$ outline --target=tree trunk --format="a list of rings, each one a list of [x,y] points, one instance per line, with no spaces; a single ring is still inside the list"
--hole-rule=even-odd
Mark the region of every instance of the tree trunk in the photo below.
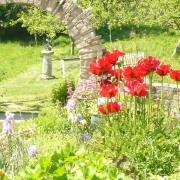
[[[180,38],[176,46],[176,48],[175,48],[173,53],[172,56],[176,55],[176,54],[180,53]]]
[[[109,28],[109,37],[111,45],[112,47],[112,30],[110,26]]]
[[[34,36],[35,44],[37,47],[37,34],[35,32]]]

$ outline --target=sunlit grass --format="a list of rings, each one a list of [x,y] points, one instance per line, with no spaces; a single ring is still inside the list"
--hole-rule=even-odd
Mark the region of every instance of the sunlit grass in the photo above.
[[[0,83],[0,103],[1,101],[0,109],[4,111],[38,111],[45,107],[47,102],[49,102],[51,90],[55,84],[59,83],[63,77],[61,71],[61,67],[60,60],[65,57],[70,57],[70,38],[66,36],[61,36],[54,41],[53,71],[53,75],[57,78],[53,80],[41,81],[39,78],[41,74],[42,56],[40,53],[44,46],[40,45],[36,46],[31,42],[12,41],[0,42],[0,80],[2,80]],[[161,34],[155,34],[139,36],[137,35],[132,38],[128,38],[116,39],[112,44],[107,41],[104,42],[104,46],[105,46],[107,50],[119,49],[125,52],[138,52],[136,51],[144,52],[146,56],[151,55],[155,56],[167,64],[171,64],[173,68],[180,69],[180,57],[178,56],[172,57],[172,54],[178,40],[179,36],[176,34],[163,33]],[[65,62],[65,68],[66,76],[74,76],[78,77],[80,72],[80,62]],[[155,81],[160,81],[161,79],[157,76],[155,76]],[[165,78],[165,82],[174,83],[171,81],[167,78]],[[77,48],[76,50],[76,57],[77,55]]]
[[[51,91],[55,84],[60,83],[61,79],[64,78],[61,71],[61,65],[60,60],[65,57],[69,57],[70,51],[69,38],[63,36],[55,40],[55,46],[54,50],[55,52],[52,63],[53,65],[53,74],[56,78],[52,80],[40,80],[41,73],[42,69],[42,58],[41,53],[42,46],[26,46],[22,45],[18,42],[12,42],[0,43],[0,61],[1,65],[0,68],[2,68],[4,72],[6,72],[5,76],[0,83],[0,109],[3,111],[40,111],[46,104],[50,99],[50,95]],[[74,76],[74,73],[78,78],[79,72],[79,66],[80,62],[65,62],[65,76]],[[4,58],[7,61],[3,61]]]

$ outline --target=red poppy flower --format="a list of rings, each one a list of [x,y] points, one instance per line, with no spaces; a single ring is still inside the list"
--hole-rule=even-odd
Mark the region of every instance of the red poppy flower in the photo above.
[[[148,93],[148,86],[145,84],[140,83],[136,86],[135,91],[136,96],[146,96]]]
[[[146,96],[148,93],[148,86],[145,84],[138,82],[140,81],[134,80],[132,81],[127,81],[125,84],[125,89],[124,87],[125,92],[126,92],[134,96]]]
[[[140,71],[136,68],[138,67],[133,67],[129,66],[125,68],[124,69],[124,78],[127,80],[137,80],[141,82],[143,82],[143,77],[140,73]]]
[[[101,86],[100,90],[100,94],[101,96],[110,98],[116,96],[118,92],[118,91],[117,87],[113,84],[105,84]]]
[[[123,78],[123,69],[121,68],[119,69],[112,70],[111,75],[116,77],[116,78],[120,80],[121,79]]]
[[[104,105],[99,105],[98,107],[99,111],[103,114],[107,114],[108,113],[107,108],[104,107]]]
[[[113,50],[113,54],[118,58],[120,57],[124,57],[125,55],[125,53],[123,52],[118,51],[120,50]]]
[[[165,65],[161,63],[158,67],[157,66],[156,72],[158,75],[163,76],[167,75],[170,71],[171,69],[171,65]]]
[[[171,69],[170,74],[171,79],[173,79],[177,81],[180,81],[180,70],[172,70]]]
[[[120,56],[124,56],[126,54],[122,52],[118,51],[120,50],[115,50],[111,53],[112,52],[106,52],[106,53],[104,57],[110,64],[114,65],[118,62],[117,61]]]
[[[138,66],[139,64],[144,71],[145,73],[146,71],[146,75],[147,74],[152,71],[155,71],[160,64],[161,62],[154,57],[153,56],[149,56],[149,57],[141,59],[142,60],[138,61]]]
[[[112,65],[109,63],[104,59],[100,59],[98,60],[93,60],[90,65],[89,68],[90,72],[96,75],[101,75],[103,74],[110,73],[112,69]]]
[[[112,70],[112,66],[109,62],[104,59],[100,59],[99,58],[98,63],[102,69],[103,73],[103,74],[110,73]]]
[[[97,60],[93,60],[90,64],[89,69],[91,73],[96,75],[100,75],[104,72],[102,72],[102,68],[100,66],[97,62]]]
[[[144,67],[143,69],[141,65],[138,65],[133,68],[133,69],[135,76],[139,76],[143,78],[144,77],[149,73],[145,70],[144,71]]]
[[[99,110],[102,114],[106,114],[111,113],[118,112],[123,109],[125,108],[117,102],[109,102],[105,105],[100,105],[98,106]]]

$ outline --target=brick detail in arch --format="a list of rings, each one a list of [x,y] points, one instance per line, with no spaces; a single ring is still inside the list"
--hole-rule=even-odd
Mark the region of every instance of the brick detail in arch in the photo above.
[[[47,11],[59,17],[59,18],[63,23],[67,29],[70,36],[74,39],[75,43],[75,44],[78,49],[81,65],[81,79],[85,80],[89,78],[90,74],[88,68],[90,63],[93,59],[100,58],[102,55],[102,51],[103,49],[101,37],[96,35],[95,30],[92,24],[92,14],[91,14],[89,9],[84,9],[78,6],[76,2],[76,0],[0,0],[0,4],[13,3],[11,2],[16,3],[33,4],[42,8],[42,9]]]

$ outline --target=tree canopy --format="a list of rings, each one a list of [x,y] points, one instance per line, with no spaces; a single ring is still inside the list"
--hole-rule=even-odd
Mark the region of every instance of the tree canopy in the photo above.
[[[56,34],[65,30],[65,28],[58,18],[53,16],[52,14],[48,13],[45,11],[43,11],[38,8],[37,7],[24,5],[11,3],[8,3],[5,5],[0,6],[0,28],[1,28],[5,29],[10,27],[14,27],[18,24],[27,29],[28,32],[32,35],[44,36],[48,36],[49,38],[53,38]]]
[[[96,27],[100,27],[106,25],[107,25],[111,28],[116,26],[120,26],[130,24],[137,25],[135,26],[144,25],[150,25],[148,26],[156,25],[161,26],[166,28],[170,28],[179,29],[180,27],[180,9],[179,0],[150,0],[152,1],[146,0],[79,0],[78,3],[82,6],[87,8],[88,7],[92,7],[92,11],[94,15],[94,23]]]
[[[22,11],[19,15],[19,17],[17,21],[21,23],[23,28],[24,27],[27,28],[28,32],[33,35],[37,34],[37,35],[41,36],[45,35],[49,37],[49,38],[53,38],[56,34],[65,30],[65,28],[58,18],[44,11],[43,11],[36,7],[31,7],[26,11]]]

